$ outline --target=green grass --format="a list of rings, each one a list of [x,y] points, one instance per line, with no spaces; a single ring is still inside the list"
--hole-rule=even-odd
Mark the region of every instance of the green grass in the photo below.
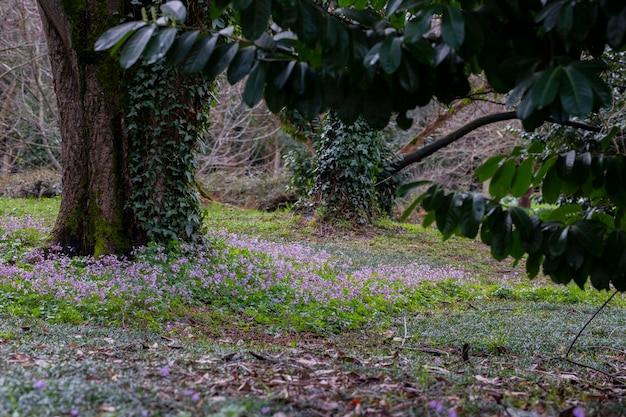
[[[460,416],[553,416],[579,405],[587,415],[618,416],[626,414],[622,401],[626,382],[624,351],[626,344],[626,298],[619,294],[588,326],[566,359],[564,355],[582,326],[608,297],[609,293],[554,285],[544,277],[531,281],[523,276],[523,267],[491,260],[488,249],[477,242],[453,238],[443,243],[435,230],[385,221],[370,229],[331,229],[289,212],[269,213],[239,209],[214,203],[207,207],[207,227],[214,232],[220,230],[288,245],[297,243],[329,254],[336,265],[350,265],[321,272],[327,281],[337,281],[340,276],[383,265],[463,266],[473,279],[436,281],[401,290],[407,293],[406,301],[396,304],[381,297],[365,300],[289,303],[299,288],[292,282],[257,291],[253,284],[244,295],[230,293],[247,274],[247,261],[279,270],[281,263],[270,257],[258,257],[253,249],[232,249],[214,265],[226,265],[237,274],[231,285],[217,295],[198,289],[187,299],[172,297],[147,306],[113,297],[106,306],[94,300],[79,305],[49,296],[17,291],[8,283],[0,292],[0,416],[143,416],[182,416],[348,415],[447,416],[450,409]],[[0,213],[16,216],[30,216],[51,227],[59,200],[0,200]],[[17,262],[46,236],[39,231],[17,231],[0,244],[4,261]],[[165,269],[168,282],[182,283],[186,263],[178,273],[170,268],[182,255],[170,254],[167,261],[159,260],[158,248],[150,248],[143,259]],[[213,237],[214,248],[226,243]],[[79,267],[72,274],[85,274]]]

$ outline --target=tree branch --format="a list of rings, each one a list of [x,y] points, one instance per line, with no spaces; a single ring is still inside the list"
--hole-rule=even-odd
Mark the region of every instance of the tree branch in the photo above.
[[[483,126],[493,123],[517,118],[516,111],[511,111],[492,114],[473,120],[457,130],[432,143],[425,146],[411,153],[406,155],[392,166],[391,171],[391,175],[396,174],[409,165],[418,162],[460,139],[469,133]]]
[[[418,162],[460,139],[469,133],[483,126],[493,123],[508,120],[517,119],[516,111],[510,111],[491,114],[479,118],[472,121],[455,131],[432,143],[407,154],[392,166],[390,175],[395,175],[407,166]],[[572,121],[558,122],[550,117],[547,121],[553,123],[598,133],[602,131],[600,127]]]

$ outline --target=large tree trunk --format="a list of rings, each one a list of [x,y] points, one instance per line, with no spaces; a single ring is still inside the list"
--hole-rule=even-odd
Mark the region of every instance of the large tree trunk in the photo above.
[[[93,53],[94,40],[105,30],[117,22],[110,17],[121,8],[121,0],[96,0],[85,2],[71,2],[59,0],[38,0],[49,52],[59,110],[59,124],[62,137],[63,188],[60,211],[51,236],[51,243],[73,251],[77,254],[97,254],[128,251],[138,236],[139,230],[131,214],[126,212],[124,206],[130,193],[130,183],[127,167],[128,136],[124,127],[123,78],[118,63],[107,55]]]

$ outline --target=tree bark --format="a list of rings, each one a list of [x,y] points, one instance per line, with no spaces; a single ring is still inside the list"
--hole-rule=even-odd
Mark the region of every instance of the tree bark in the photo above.
[[[118,0],[94,0],[84,3],[59,0],[37,0],[47,41],[59,111],[59,125],[62,138],[63,188],[60,211],[51,235],[49,243],[81,255],[125,252],[129,250],[139,231],[131,213],[125,211],[124,205],[130,193],[130,182],[127,167],[128,137],[124,125],[123,91],[122,72],[117,63],[106,54],[96,54],[93,50],[94,41],[105,29],[117,23],[111,17],[114,12],[121,10],[122,2]]]

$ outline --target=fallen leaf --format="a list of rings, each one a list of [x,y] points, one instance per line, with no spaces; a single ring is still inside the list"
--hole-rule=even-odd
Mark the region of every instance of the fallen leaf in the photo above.
[[[106,412],[115,412],[116,410],[114,407],[106,405],[102,405],[97,408],[101,411]]]
[[[490,378],[484,377],[480,375],[475,375],[476,380],[479,382],[480,382],[493,385],[498,384],[499,384],[500,380],[500,378],[498,377]]]

